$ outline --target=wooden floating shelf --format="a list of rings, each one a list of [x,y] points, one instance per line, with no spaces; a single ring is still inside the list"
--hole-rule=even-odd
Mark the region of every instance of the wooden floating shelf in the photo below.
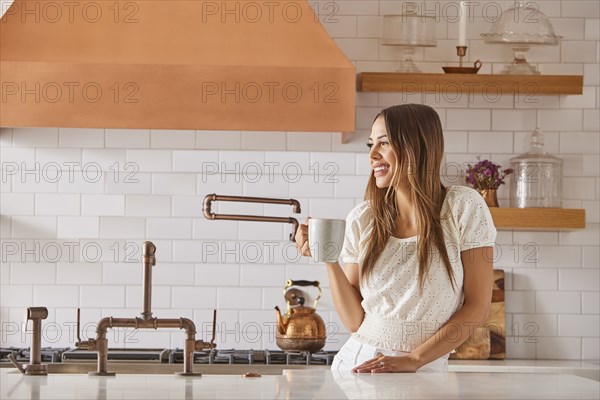
[[[502,94],[511,94],[544,95],[550,94],[579,95],[583,94],[583,76],[577,75],[530,75],[480,74],[442,74],[420,73],[396,73],[365,72],[357,74],[357,92],[433,92],[456,93],[467,93],[471,94],[482,93],[495,97]]]
[[[490,211],[496,228],[502,230],[541,230],[545,231],[562,230],[573,230],[585,228],[585,209],[540,208],[512,208],[490,207]]]

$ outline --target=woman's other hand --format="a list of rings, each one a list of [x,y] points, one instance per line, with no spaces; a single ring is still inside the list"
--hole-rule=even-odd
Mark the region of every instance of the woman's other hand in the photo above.
[[[308,235],[308,224],[300,224],[296,232],[295,239],[296,246],[300,254],[304,256],[312,256],[309,248]],[[308,222],[309,216],[305,222]]]
[[[375,373],[398,372],[416,372],[419,367],[417,361],[409,355],[405,356],[385,356],[380,354],[376,357],[352,369],[352,372],[359,373]]]

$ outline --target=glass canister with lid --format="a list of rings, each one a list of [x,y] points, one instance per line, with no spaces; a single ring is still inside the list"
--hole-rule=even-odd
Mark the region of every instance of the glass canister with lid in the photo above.
[[[543,147],[544,139],[542,131],[538,127],[531,135],[529,151],[510,160],[513,171],[510,188],[510,207],[521,208],[541,207],[548,208],[560,208],[562,204],[562,160],[545,151]]]

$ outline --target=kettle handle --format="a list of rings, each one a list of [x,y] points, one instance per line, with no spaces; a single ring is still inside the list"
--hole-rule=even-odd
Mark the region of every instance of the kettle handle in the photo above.
[[[294,280],[288,279],[284,288],[284,296],[287,289],[292,286],[314,286],[318,288],[319,293],[317,297],[314,302],[314,307],[316,310],[317,303],[320,298],[321,298],[322,294],[322,292],[319,281],[295,280]]]

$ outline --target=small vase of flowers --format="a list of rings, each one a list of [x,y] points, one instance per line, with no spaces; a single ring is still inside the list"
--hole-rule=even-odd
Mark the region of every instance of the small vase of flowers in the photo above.
[[[481,160],[473,166],[469,163],[466,173],[466,183],[471,187],[479,191],[485,200],[486,204],[490,207],[498,207],[497,190],[499,186],[505,183],[504,178],[514,171],[511,169],[506,169],[502,170],[500,165],[487,160]]]

